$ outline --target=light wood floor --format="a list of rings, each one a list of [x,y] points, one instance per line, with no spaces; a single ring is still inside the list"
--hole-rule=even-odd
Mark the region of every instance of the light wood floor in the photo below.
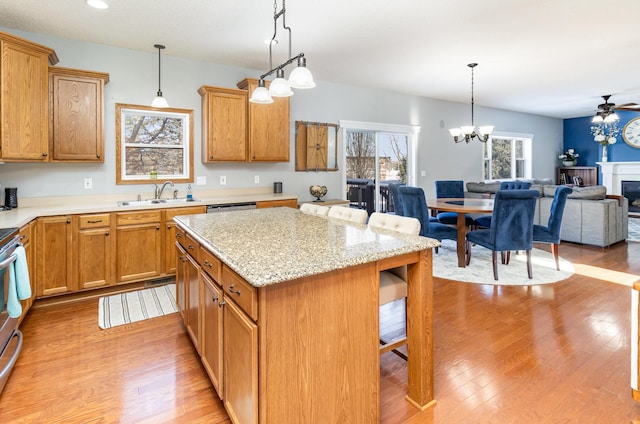
[[[390,352],[381,357],[381,414],[383,423],[619,423],[640,422],[640,405],[630,397],[630,288],[607,281],[640,274],[640,243],[622,243],[607,249],[562,243],[561,256],[581,266],[581,273],[556,284],[526,287],[499,287],[461,283],[436,279],[434,316],[435,388],[436,406],[420,414],[403,399],[406,388],[406,363]],[[107,330],[100,330],[97,325],[97,299],[69,305],[33,309],[21,327],[25,337],[23,352],[0,399],[0,423],[229,423],[228,419],[203,370],[176,314]],[[384,332],[394,332],[403,322],[403,304],[399,302],[383,309]]]

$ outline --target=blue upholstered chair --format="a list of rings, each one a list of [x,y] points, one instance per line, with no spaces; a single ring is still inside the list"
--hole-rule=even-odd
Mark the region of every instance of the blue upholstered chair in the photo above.
[[[505,181],[500,183],[500,190],[515,190],[530,189],[531,185],[531,182],[509,181]],[[491,215],[485,215],[479,217],[474,220],[475,227],[488,228],[491,226]]]
[[[398,187],[404,184],[400,183],[389,183],[388,186],[391,196],[395,215],[403,216],[402,204],[399,191],[398,192]]]
[[[436,191],[436,198],[464,198],[464,182],[461,180],[441,180],[435,181]],[[438,222],[449,225],[457,225],[458,214],[455,212],[441,212],[436,215]],[[469,215],[465,215],[466,226],[472,226],[474,222],[473,218]]]
[[[427,204],[423,189],[418,187],[400,186],[399,191],[401,195],[404,216],[417,218],[421,224],[421,229],[419,235],[436,239],[440,241],[444,239],[457,240],[457,229],[437,222],[430,222]]]
[[[551,251],[554,258],[557,270],[559,270],[559,252],[560,234],[562,219],[567,197],[573,190],[566,186],[560,186],[556,189],[550,210],[550,214],[547,226],[537,225],[533,225],[533,242],[548,243],[551,245]]]
[[[509,252],[513,250],[526,250],[528,277],[532,278],[531,252],[533,240],[533,224],[536,202],[539,192],[535,190],[501,190],[496,192],[492,217],[491,228],[472,231],[466,234],[467,246],[467,254],[466,265],[470,265],[471,253],[471,248],[473,244],[479,245],[492,250],[492,256],[494,279],[498,281],[497,252]]]

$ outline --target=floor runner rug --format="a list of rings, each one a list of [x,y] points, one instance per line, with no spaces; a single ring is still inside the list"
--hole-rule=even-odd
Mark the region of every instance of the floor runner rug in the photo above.
[[[174,313],[178,311],[175,299],[175,284],[165,284],[165,285],[134,291],[99,298],[99,320],[98,324],[100,328],[105,329],[121,325]]]

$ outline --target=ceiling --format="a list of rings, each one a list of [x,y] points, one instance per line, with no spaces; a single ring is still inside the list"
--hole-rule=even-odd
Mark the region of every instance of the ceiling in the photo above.
[[[640,103],[640,31],[638,27],[640,0],[610,0],[606,2],[590,0],[389,0],[291,0],[286,5],[286,22],[292,31],[292,55],[304,52],[315,80],[369,87],[469,104],[471,93],[471,75],[467,63],[480,63],[475,70],[475,105],[561,118],[592,115],[604,94],[612,94],[611,101],[617,104]],[[153,44],[166,44],[163,55],[189,58],[258,70],[255,77],[268,70],[268,47],[262,41],[272,37],[274,29],[274,4],[266,0],[106,0],[111,7],[103,11],[88,7],[83,0],[0,0],[0,26],[31,32],[156,53]],[[288,39],[279,19],[278,44],[274,49],[274,66],[288,59]]]

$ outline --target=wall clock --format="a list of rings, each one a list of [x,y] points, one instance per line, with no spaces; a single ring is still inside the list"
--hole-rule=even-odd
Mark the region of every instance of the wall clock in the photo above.
[[[629,145],[636,148],[640,148],[640,117],[636,117],[627,122],[627,123],[624,127],[622,133],[623,140]]]

